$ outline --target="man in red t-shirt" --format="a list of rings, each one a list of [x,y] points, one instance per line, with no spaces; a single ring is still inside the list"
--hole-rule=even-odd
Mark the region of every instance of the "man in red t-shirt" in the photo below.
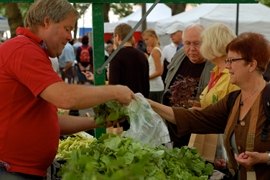
[[[116,100],[123,104],[129,104],[134,96],[133,92],[128,88],[124,86],[85,86],[71,85],[64,82],[59,77],[54,71],[49,57],[56,57],[60,55],[65,45],[72,39],[71,32],[75,26],[75,22],[78,16],[77,10],[66,0],[38,0],[32,5],[27,14],[25,20],[25,28],[17,28],[17,37],[10,39],[0,46],[0,108],[2,113],[0,117],[0,180],[4,179],[8,177],[22,179],[45,179],[47,169],[52,162],[56,154],[60,134],[69,134],[90,129],[97,127],[92,118],[68,116],[58,116],[56,107],[66,109],[85,109],[105,102],[111,100]]]

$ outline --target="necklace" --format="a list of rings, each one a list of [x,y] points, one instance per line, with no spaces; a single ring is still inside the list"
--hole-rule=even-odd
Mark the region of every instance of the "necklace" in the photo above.
[[[240,106],[242,106],[244,105],[244,101],[245,101],[255,94],[259,89],[262,83],[261,83],[255,91],[249,96],[243,100],[242,101],[242,96],[239,103]]]

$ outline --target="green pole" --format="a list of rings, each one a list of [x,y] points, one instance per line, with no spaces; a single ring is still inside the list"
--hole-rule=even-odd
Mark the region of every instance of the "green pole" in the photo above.
[[[95,80],[94,82],[95,86],[101,85],[105,85],[105,71],[99,74],[97,73],[97,69],[102,66],[105,60],[104,41],[104,16],[103,3],[93,3],[92,6],[93,31],[93,47],[94,67],[94,74]],[[96,128],[94,131],[94,137],[99,138],[102,134],[106,133],[106,129],[104,128]]]

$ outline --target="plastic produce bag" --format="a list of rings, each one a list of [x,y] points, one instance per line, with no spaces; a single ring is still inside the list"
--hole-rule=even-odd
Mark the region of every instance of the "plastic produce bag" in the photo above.
[[[226,150],[223,143],[223,134],[218,134],[218,141],[217,145],[215,158],[214,163],[215,169],[220,170],[229,168],[228,167],[228,159],[227,155]]]
[[[142,94],[138,93],[136,93],[136,98],[132,101],[128,107],[129,114],[130,120],[130,129],[126,131],[125,137],[130,137],[141,142],[143,144],[147,144],[148,142],[151,146],[155,147],[160,145],[166,143],[170,142],[170,138],[168,130],[166,125],[161,117],[155,112],[153,110],[148,102],[143,96]]]

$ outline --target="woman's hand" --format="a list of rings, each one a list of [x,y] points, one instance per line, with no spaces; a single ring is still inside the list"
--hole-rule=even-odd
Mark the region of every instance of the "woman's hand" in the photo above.
[[[155,102],[155,101],[148,99],[146,99],[154,111],[162,117],[162,118],[167,120],[175,124],[176,124],[175,117],[174,118],[174,113],[171,107],[163,105],[163,104]]]
[[[236,154],[234,155],[237,162],[243,166],[247,168],[249,168],[253,166],[255,164],[262,163],[266,163],[268,161],[268,157],[267,153],[251,152],[247,151],[245,152],[244,152],[238,155]]]
[[[188,100],[188,103],[191,108],[189,109],[198,110],[202,110],[200,102],[196,100]]]
[[[94,74],[88,71],[84,72],[81,73],[85,75],[85,77],[89,80],[94,81]]]

